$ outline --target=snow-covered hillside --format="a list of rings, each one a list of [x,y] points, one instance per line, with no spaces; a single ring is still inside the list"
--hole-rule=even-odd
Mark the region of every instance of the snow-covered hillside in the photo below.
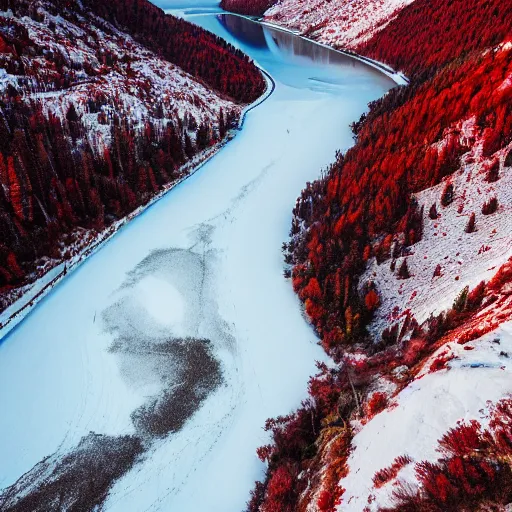
[[[49,272],[57,266],[78,256],[106,229],[185,176],[193,159],[195,164],[226,139],[229,130],[235,126],[245,105],[257,99],[265,91],[265,81],[256,66],[242,53],[215,36],[181,19],[168,15],[146,0],[102,3],[91,0],[80,2],[57,0],[18,1],[0,0],[0,212],[0,312],[10,305],[44,275],[51,280]]]
[[[101,154],[110,141],[110,126],[117,115],[136,130],[143,131],[148,121],[158,130],[164,128],[170,120],[187,124],[217,123],[220,110],[240,109],[233,102],[223,98],[177,66],[164,59],[106,21],[90,14],[87,18],[73,19],[69,12],[55,14],[55,4],[41,0],[32,4],[33,16],[15,17],[11,11],[0,12],[2,31],[26,34],[23,44],[41,50],[41,56],[34,52],[23,60],[23,74],[19,73],[16,50],[12,48],[1,55],[5,71],[0,80],[1,94],[10,85],[18,89],[22,101],[41,103],[45,115],[64,119],[73,105],[77,116],[82,118],[90,144]]]
[[[459,170],[437,185],[415,194],[419,209],[423,211],[423,228],[421,240],[409,248],[405,256],[379,264],[375,258],[370,261],[360,281],[361,290],[368,281],[375,283],[379,291],[380,305],[369,329],[378,340],[384,328],[412,315],[421,325],[432,314],[436,315],[450,308],[458,295],[464,288],[473,289],[482,281],[488,281],[512,254],[512,179],[511,144],[486,158],[482,156],[482,138],[475,126],[475,119],[471,118],[448,130],[444,140],[435,146],[438,152],[455,131],[462,145],[472,148],[463,157]],[[443,194],[448,187],[453,187],[453,196],[448,204],[442,206]],[[410,277],[402,280],[398,274],[405,260]],[[470,229],[468,225],[474,213],[474,226]]]
[[[438,441],[451,429],[463,423],[478,421],[484,425],[488,425],[493,406],[512,393],[512,368],[509,357],[512,353],[512,322],[506,321],[498,328],[462,347],[455,340],[445,345],[424,361],[417,377],[398,393],[390,395],[387,408],[363,425],[354,425],[356,433],[352,442],[352,451],[348,461],[348,475],[339,482],[345,490],[340,511],[376,511],[396,505],[395,493],[400,489],[405,489],[412,494],[419,488],[419,476],[415,471],[415,464],[425,462],[436,463],[443,455]],[[431,366],[441,358],[449,362],[438,371],[432,371]],[[400,461],[400,456],[407,459]]]
[[[278,24],[324,43],[340,48],[354,49],[362,42],[370,38],[377,32],[383,29],[390,20],[405,6],[409,4],[414,0],[281,0],[265,12],[264,17],[266,21]]]
[[[510,264],[512,253],[512,143],[488,156],[482,156],[483,139],[473,117],[445,130],[444,137],[435,147],[438,152],[455,136],[468,150],[461,159],[461,167],[444,181],[415,195],[419,209],[423,212],[422,239],[409,248],[406,256],[379,264],[373,258],[360,281],[361,290],[370,280],[377,287],[381,304],[369,329],[375,339],[380,339],[384,330],[396,326],[395,336],[413,337],[406,345],[411,352],[424,350],[407,323],[415,320],[421,325],[434,325],[439,314],[448,319],[466,308],[476,294],[484,294],[481,310],[475,315],[455,323],[460,325],[441,338],[433,352],[427,350],[403,385],[389,391],[388,376],[376,378],[372,392],[382,392],[387,400],[386,408],[376,417],[353,423],[355,434],[348,463],[348,475],[339,482],[344,490],[342,511],[376,511],[391,507],[405,506],[400,497],[432,495],[455,492],[451,490],[428,489],[430,473],[421,470],[417,464],[434,463],[449,455],[438,442],[451,430],[474,420],[487,427],[497,404],[512,395],[511,360],[512,352],[512,305],[510,299]],[[473,486],[482,485],[480,493],[489,492],[483,480],[473,476]],[[399,270],[406,260],[408,277],[400,279]],[[498,91],[510,88],[510,75],[505,77]],[[468,449],[462,454],[469,459],[473,456]],[[455,478],[463,482],[463,470]],[[497,51],[510,51],[507,44]]]

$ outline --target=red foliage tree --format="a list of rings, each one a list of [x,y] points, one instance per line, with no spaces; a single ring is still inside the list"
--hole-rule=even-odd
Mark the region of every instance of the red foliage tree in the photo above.
[[[472,212],[468,221],[465,228],[465,232],[468,233],[472,233],[476,231],[476,216],[474,212]]]
[[[498,201],[496,197],[493,197],[484,203],[482,207],[482,214],[485,215],[490,215],[496,212],[498,208]]]
[[[367,293],[365,297],[365,302],[366,308],[370,311],[374,311],[378,306],[380,302],[380,299],[378,294],[375,289],[370,289]]]

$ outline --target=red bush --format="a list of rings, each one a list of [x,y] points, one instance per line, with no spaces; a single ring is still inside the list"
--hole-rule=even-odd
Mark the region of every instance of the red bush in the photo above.
[[[431,364],[429,370],[430,373],[446,369],[447,367],[447,363],[454,358],[454,355],[450,352],[445,352],[436,357],[432,363]]]
[[[373,478],[374,487],[379,488],[394,479],[395,479],[401,469],[412,462],[412,459],[408,456],[401,455],[403,456],[399,456],[395,459],[390,467],[384,468],[376,472]]]
[[[502,400],[493,408],[488,428],[484,429],[477,421],[463,423],[448,431],[439,442],[439,450],[443,456],[437,463],[421,462],[416,465],[416,473],[421,487],[414,493],[403,488],[394,493],[397,503],[393,511],[416,511],[427,510],[435,512],[466,510],[481,510],[482,505],[494,506],[496,510],[501,510],[500,506],[510,503],[512,496],[512,399],[507,398]]]
[[[382,411],[386,408],[388,402],[388,398],[384,393],[380,392],[374,392],[369,400],[366,408],[368,417],[371,418]]]
[[[452,182],[448,181],[445,186],[441,197],[441,204],[444,208],[453,202],[454,194],[454,187]]]
[[[322,490],[317,501],[317,507],[320,512],[336,512],[337,508],[341,501],[337,495],[337,493],[332,493],[327,490]]]
[[[411,339],[406,345],[404,350],[403,359],[404,364],[410,367],[417,363],[424,351],[427,345],[426,340],[419,338]]]
[[[379,306],[380,300],[378,293],[373,289],[372,289],[370,290],[369,290],[365,297],[365,303],[366,307],[369,311],[373,311]]]
[[[496,197],[493,197],[484,203],[482,207],[482,214],[484,215],[488,215],[492,214],[496,212],[498,208],[498,201]]]
[[[308,389],[309,393],[315,401],[316,407],[322,416],[326,416],[331,412],[337,401],[340,393],[340,388],[334,375],[327,368],[321,367],[321,374],[311,378],[309,382]]]
[[[267,485],[265,502],[261,509],[261,512],[294,512],[293,507],[294,501],[293,478],[288,468],[280,465],[273,473]]]

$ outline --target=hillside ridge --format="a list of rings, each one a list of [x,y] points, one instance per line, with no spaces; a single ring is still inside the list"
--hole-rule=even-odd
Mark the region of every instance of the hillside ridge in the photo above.
[[[257,483],[248,507],[249,511],[394,511],[501,510],[512,501],[512,467],[498,454],[510,451],[510,356],[512,304],[510,300],[512,244],[510,184],[512,166],[512,35],[509,24],[512,2],[452,2],[416,0],[390,12],[391,2],[330,2],[326,8],[338,12],[317,26],[296,13],[306,10],[319,19],[324,11],[316,2],[284,0],[265,12],[265,18],[337,47],[349,48],[407,73],[412,81],[370,104],[369,112],[353,125],[355,145],[328,168],[320,179],[307,185],[297,202],[289,239],[284,246],[286,271],[332,363],[319,365],[319,373],[309,381],[310,397],[295,414],[267,421],[274,442],[257,453],[269,465],[266,481]],[[357,6],[354,28],[344,25],[343,33],[330,30],[342,17],[347,24]],[[377,11],[368,33],[360,28]]]
[[[0,0],[0,199],[0,311],[19,297],[39,278],[92,245],[101,232],[148,201],[167,186],[181,179],[188,171],[183,166],[224,139],[229,129],[235,125],[244,106],[259,97],[267,87],[262,75],[246,56],[215,36],[185,21],[172,17],[147,1],[115,2],[48,0]]]

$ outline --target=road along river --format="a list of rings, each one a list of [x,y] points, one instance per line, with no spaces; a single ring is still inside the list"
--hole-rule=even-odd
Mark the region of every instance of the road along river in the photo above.
[[[114,482],[103,507],[117,511],[242,511],[255,479],[263,477],[264,468],[255,455],[256,447],[269,441],[262,427],[268,417],[290,413],[305,397],[308,377],[315,372],[315,361],[324,357],[288,281],[284,280],[281,244],[287,239],[295,200],[307,181],[317,178],[320,170],[334,160],[335,150],[348,148],[353,143],[349,125],[365,111],[368,102],[383,95],[394,83],[387,77],[367,65],[290,34],[230,14],[202,15],[197,7],[192,14],[183,9],[181,14],[241,48],[272,76],[276,88],[267,100],[248,113],[241,133],[201,169],[120,231],[113,239],[52,291],[0,345],[0,490],[18,482],[0,504],[2,510],[16,503],[15,495],[36,495],[48,504],[53,498],[70,503],[65,484],[76,482],[75,493],[89,493],[101,479],[106,489]],[[86,485],[78,469],[80,463],[95,469]],[[33,491],[53,472],[44,491]],[[101,473],[107,463],[110,474]]]

